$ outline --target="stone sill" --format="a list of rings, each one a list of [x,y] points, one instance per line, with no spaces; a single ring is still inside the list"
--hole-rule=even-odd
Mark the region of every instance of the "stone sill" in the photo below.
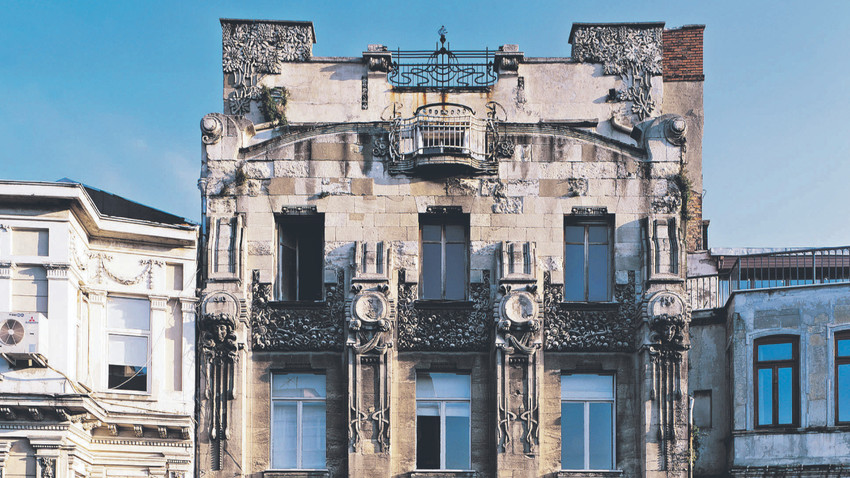
[[[330,473],[326,470],[313,470],[309,471],[305,470],[286,470],[288,471],[281,470],[273,471],[267,470],[263,472],[263,478],[328,478]]]
[[[473,310],[473,302],[466,300],[451,300],[429,299],[422,299],[414,301],[415,308],[425,310]]]
[[[736,437],[767,435],[789,435],[814,434],[847,433],[850,429],[850,425],[846,424],[839,424],[835,426],[822,426],[801,428],[792,426],[782,427],[762,428],[758,428],[754,430],[733,430],[731,434]]]
[[[327,302],[325,301],[297,300],[299,301],[268,301],[268,307],[277,310],[309,310],[327,308]]]
[[[560,310],[612,310],[618,308],[621,304],[618,302],[607,301],[605,302],[561,302],[557,304]]]
[[[609,471],[560,471],[557,475],[558,478],[613,478],[620,477],[624,474],[622,470],[613,470]]]
[[[426,471],[414,471],[407,474],[408,478],[477,478],[479,474],[475,471],[458,471],[436,470],[428,470]]]

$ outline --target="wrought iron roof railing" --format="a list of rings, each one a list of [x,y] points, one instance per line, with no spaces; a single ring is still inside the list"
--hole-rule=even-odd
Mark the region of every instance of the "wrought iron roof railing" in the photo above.
[[[850,283],[850,246],[841,247],[809,249],[746,255],[738,257],[730,269],[717,274],[692,277],[687,278],[686,287],[689,301],[693,310],[717,308],[724,306],[733,291],[834,283]]]
[[[495,53],[488,49],[482,50],[463,50],[451,51],[446,45],[445,31],[441,29],[440,45],[435,51],[419,50],[407,51],[397,50],[392,53],[392,66],[388,74],[388,80],[395,89],[422,89],[447,90],[484,89],[493,85],[499,79],[495,67]]]

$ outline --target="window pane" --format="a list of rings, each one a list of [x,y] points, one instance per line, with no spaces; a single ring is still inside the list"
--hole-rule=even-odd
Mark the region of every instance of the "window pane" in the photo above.
[[[47,229],[13,229],[12,233],[12,254],[18,256],[48,256],[48,240],[49,234]]]
[[[574,374],[561,376],[561,396],[563,400],[571,399],[594,400],[613,400],[614,396],[613,387],[613,375],[585,374]]]
[[[326,434],[326,428],[325,424],[326,416],[324,403],[313,403],[305,402],[302,406],[302,459],[301,468],[314,469],[321,469],[325,468]]]
[[[109,364],[122,365],[145,366],[147,362],[148,343],[146,337],[131,336],[112,334],[109,335],[108,353]]]
[[[422,285],[421,297],[427,299],[440,299],[442,295],[442,246],[439,244],[426,244],[422,244]]]
[[[584,226],[565,226],[565,242],[571,244],[584,244]]]
[[[838,399],[838,421],[845,422],[850,421],[850,364],[842,364],[838,366],[837,375]]]
[[[589,443],[593,445],[589,447],[590,469],[603,469],[608,470],[613,469],[613,442],[612,403],[597,403],[591,402],[589,405]]]
[[[470,376],[448,373],[438,373],[422,372],[417,375],[416,390],[416,398],[470,398]]]
[[[585,283],[584,254],[585,250],[583,245],[574,245],[568,244],[565,248],[565,294],[564,299],[567,301],[585,301]]]
[[[561,436],[562,446],[561,469],[584,469],[584,403],[578,403],[562,402],[561,407]]]
[[[272,452],[272,467],[278,469],[293,468],[297,468],[297,427],[296,423],[297,403],[293,402],[291,403],[275,403],[273,409],[272,438],[273,449]]]
[[[150,330],[150,302],[145,299],[138,299],[115,297],[109,297],[107,301],[107,324],[108,328],[125,329]]]
[[[789,424],[793,423],[793,403],[794,399],[793,386],[793,369],[789,367],[778,368],[778,394],[777,398],[778,416],[778,424]]]
[[[609,229],[607,225],[589,225],[588,228],[588,239],[589,243],[603,244],[607,244],[608,242]]]
[[[470,465],[470,403],[446,403],[446,469],[468,469]]]
[[[272,392],[273,397],[300,398],[322,398],[326,397],[326,380],[324,375],[314,374],[274,374]]]
[[[416,426],[417,446],[417,458],[416,469],[440,469],[440,428],[439,403],[417,403],[417,422]]]
[[[772,424],[772,408],[773,410],[772,395],[773,391],[772,384],[772,369],[758,369],[758,381],[757,385],[758,389],[758,425],[767,425]]]
[[[425,241],[441,242],[442,229],[441,225],[422,225],[422,240]]]
[[[758,346],[758,361],[790,360],[793,359],[793,343],[779,343],[777,344],[766,344]]]
[[[445,226],[446,234],[446,242],[466,242],[465,231],[466,227],[464,225],[452,224],[448,224]]]
[[[446,299],[451,300],[461,300],[465,298],[466,278],[466,263],[465,258],[466,244],[446,244]]]
[[[590,245],[588,252],[588,301],[604,301],[609,299],[609,295],[608,291],[610,282],[609,273],[610,260],[607,245]]]
[[[850,339],[841,339],[837,341],[837,353],[839,357],[850,356]]]
[[[147,368],[127,365],[116,365],[110,364],[108,367],[108,388],[120,390],[141,391],[147,391]]]

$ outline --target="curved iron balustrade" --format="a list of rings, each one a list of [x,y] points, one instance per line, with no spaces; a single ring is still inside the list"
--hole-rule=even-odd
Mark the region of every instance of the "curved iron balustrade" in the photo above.
[[[499,79],[494,67],[494,54],[489,50],[465,50],[451,51],[446,45],[445,31],[441,29],[440,47],[434,51],[421,50],[407,51],[398,50],[392,53],[393,57],[392,66],[388,75],[388,80],[395,89],[426,89],[443,90],[484,89],[493,85]]]

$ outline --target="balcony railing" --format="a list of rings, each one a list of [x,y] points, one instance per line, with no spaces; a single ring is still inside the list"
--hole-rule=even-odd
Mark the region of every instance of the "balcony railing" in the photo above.
[[[500,122],[493,117],[485,119],[476,117],[473,110],[465,106],[447,103],[425,105],[419,108],[411,118],[396,118],[393,122],[389,135],[390,151],[390,172],[408,172],[418,169],[436,166],[460,166],[481,173],[495,173],[498,169],[496,158],[500,151],[504,153],[505,140],[504,135],[500,135]]]
[[[733,291],[806,285],[850,282],[850,246],[844,247],[810,249],[747,255],[738,257],[728,271],[713,275],[688,277],[686,287],[689,301],[693,310],[699,310],[723,307]]]

